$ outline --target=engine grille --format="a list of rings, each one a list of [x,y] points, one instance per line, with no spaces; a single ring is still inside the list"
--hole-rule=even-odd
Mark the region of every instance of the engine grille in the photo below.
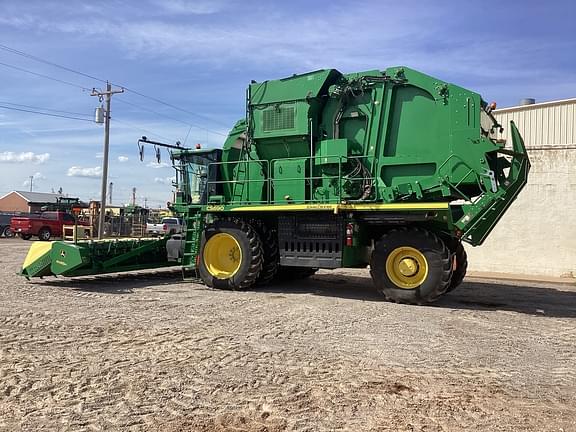
[[[341,268],[342,257],[343,223],[341,216],[332,215],[328,217],[324,214],[320,216],[284,216],[279,218],[278,227],[280,259],[280,264],[286,266],[296,266],[326,268]]]
[[[263,131],[272,131],[286,129],[293,129],[295,124],[295,107],[275,107],[267,109],[263,112]]]

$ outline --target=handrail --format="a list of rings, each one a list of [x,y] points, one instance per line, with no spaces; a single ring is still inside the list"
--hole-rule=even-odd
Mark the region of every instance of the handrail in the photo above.
[[[272,195],[273,185],[281,182],[304,181],[308,184],[308,197],[297,202],[342,202],[342,189],[345,182],[364,182],[368,181],[375,185],[377,178],[373,176],[365,177],[347,177],[348,174],[343,174],[343,165],[355,160],[362,164],[361,160],[367,160],[368,156],[364,155],[356,156],[328,155],[317,155],[313,156],[279,158],[270,160],[262,159],[215,162],[208,164],[207,178],[216,177],[210,175],[212,169],[228,165],[242,165],[244,172],[248,172],[248,165],[257,163],[263,166],[264,177],[254,179],[249,177],[224,180],[207,180],[207,186],[220,184],[236,185],[241,185],[255,183],[264,184],[266,188],[266,200],[251,200],[250,203],[271,204],[285,201],[280,199],[274,199]],[[301,177],[279,178],[274,178],[273,172],[275,163],[290,161],[302,161],[306,166],[309,162],[312,167],[314,162],[320,159],[325,163],[337,165],[338,174],[305,175]],[[314,183],[318,180],[337,180],[339,193],[332,198],[325,200],[314,199]],[[378,189],[373,188],[373,198],[362,200],[345,198],[350,202],[367,202],[378,201]],[[236,204],[248,201],[242,198],[243,188],[239,200],[235,199],[239,194],[235,193],[225,202]]]

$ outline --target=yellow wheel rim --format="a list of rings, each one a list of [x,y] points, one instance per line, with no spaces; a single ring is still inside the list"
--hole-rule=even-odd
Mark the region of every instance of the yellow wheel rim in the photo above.
[[[242,260],[242,254],[240,246],[238,242],[232,235],[225,233],[218,233],[213,236],[206,242],[203,253],[203,258],[206,268],[211,275],[219,279],[227,279],[232,277],[237,273],[240,268]]]
[[[386,272],[389,279],[398,287],[404,289],[413,289],[418,287],[426,280],[428,273],[428,264],[424,255],[417,249],[405,246],[394,249],[388,256],[386,262]]]

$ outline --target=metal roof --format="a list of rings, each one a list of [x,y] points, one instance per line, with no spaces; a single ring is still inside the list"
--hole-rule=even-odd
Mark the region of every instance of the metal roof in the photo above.
[[[22,191],[13,191],[23,197],[27,202],[38,203],[56,203],[58,198],[64,195],[49,193],[34,192]]]
[[[508,126],[510,121],[514,121],[523,138],[527,148],[531,150],[576,150],[576,98],[573,98],[506,108],[493,111],[495,117],[504,128],[504,133],[496,133],[496,138],[508,140]]]
[[[576,98],[566,98],[568,99],[555,100],[542,102],[538,102],[533,104],[521,105],[513,106],[509,107],[499,108],[493,111],[495,114],[508,112],[511,111],[519,111],[550,106],[555,106],[559,105],[572,104],[576,103]]]

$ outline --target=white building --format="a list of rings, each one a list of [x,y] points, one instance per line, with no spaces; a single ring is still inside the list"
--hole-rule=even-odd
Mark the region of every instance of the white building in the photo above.
[[[494,111],[495,116],[505,129],[501,137],[506,139],[510,120],[514,121],[524,139],[532,165],[527,185],[483,245],[477,248],[467,247],[471,271],[512,273],[570,278],[576,278],[576,98],[511,107]]]

